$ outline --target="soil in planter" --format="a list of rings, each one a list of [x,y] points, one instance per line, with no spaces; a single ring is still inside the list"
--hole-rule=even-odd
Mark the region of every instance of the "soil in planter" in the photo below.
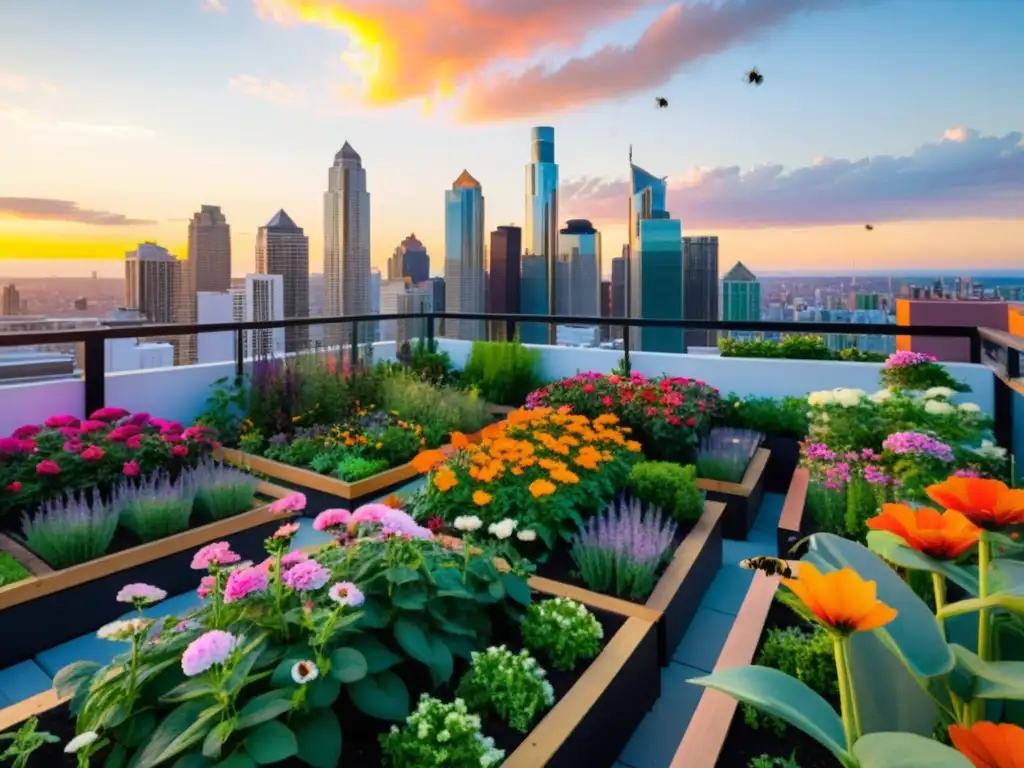
[[[378,737],[389,729],[391,724],[370,717],[354,708],[343,692],[335,706],[343,731],[343,750],[340,765],[346,768],[380,768],[382,764],[381,750]],[[74,755],[63,754],[63,747],[74,735],[74,723],[68,712],[67,704],[39,715],[37,730],[50,732],[62,740],[57,744],[47,744],[35,752],[29,762],[29,768],[78,768]],[[395,670],[402,676],[410,691],[411,704],[414,709],[421,692],[426,691],[444,701],[450,701],[469,663],[462,661],[457,663],[450,687],[431,691],[429,674],[424,666],[408,661]],[[511,729],[495,715],[482,717],[482,732],[495,739],[496,746],[509,755],[530,735]],[[548,679],[554,689],[557,704],[569,691],[590,665],[583,662],[576,670],[567,673],[548,668]],[[495,629],[492,645],[504,644],[515,653],[523,647],[518,627],[511,624],[499,624]],[[593,610],[604,631],[602,650],[625,622],[625,617]],[[280,768],[309,768],[306,763],[294,758],[274,765]],[[93,761],[101,765],[105,754]]]
[[[748,768],[751,760],[762,755],[787,758],[795,754],[795,762],[802,768],[838,768],[842,765],[827,749],[794,727],[788,725],[780,738],[768,724],[754,730],[744,721],[744,707],[739,703],[715,768]],[[807,626],[790,609],[776,601],[770,609],[763,633],[754,657],[755,663],[769,629]],[[838,709],[838,702],[832,702],[833,706]]]

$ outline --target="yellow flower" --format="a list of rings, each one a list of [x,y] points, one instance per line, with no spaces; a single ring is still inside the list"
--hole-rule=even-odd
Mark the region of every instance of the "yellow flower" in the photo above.
[[[529,490],[533,497],[538,499],[544,496],[551,495],[557,491],[557,487],[550,481],[542,479],[537,479],[529,486]]]
[[[383,444],[381,443],[383,442],[378,442],[375,444],[375,448],[377,449],[381,449]]]
[[[492,499],[492,495],[482,490],[476,490],[472,497],[475,504],[479,506],[483,506],[489,503]]]

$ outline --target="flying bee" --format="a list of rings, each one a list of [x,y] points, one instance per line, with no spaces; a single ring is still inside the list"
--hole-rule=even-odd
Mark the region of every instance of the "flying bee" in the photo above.
[[[866,223],[865,228],[868,231],[872,231],[874,230],[874,226],[871,224],[867,224]]]
[[[746,570],[757,571],[763,572],[769,576],[778,576],[789,579],[794,578],[794,573],[792,569],[786,561],[779,558],[767,556],[760,556],[744,560],[740,563],[740,567]]]
[[[658,108],[667,108],[668,104],[668,100],[662,97],[655,97],[655,103]]]
[[[748,84],[758,85],[758,86],[762,84],[764,79],[763,75],[759,73],[758,69],[755,67],[750,70],[747,74],[747,80]]]

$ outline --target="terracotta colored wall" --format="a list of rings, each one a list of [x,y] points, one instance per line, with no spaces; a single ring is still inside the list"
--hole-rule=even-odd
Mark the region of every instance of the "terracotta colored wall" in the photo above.
[[[990,327],[999,330],[1007,330],[1009,313],[1007,303],[1000,301],[910,300],[898,299],[897,304],[897,321],[902,324],[917,325]],[[909,347],[897,346],[901,349],[909,348],[915,351],[933,355],[940,361],[957,362],[970,362],[970,341],[964,338],[922,337],[909,337]]]

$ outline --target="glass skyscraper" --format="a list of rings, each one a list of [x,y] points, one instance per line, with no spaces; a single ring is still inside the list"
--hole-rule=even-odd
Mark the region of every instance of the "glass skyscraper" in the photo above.
[[[525,226],[523,232],[523,248],[521,292],[521,310],[523,314],[537,314],[544,315],[556,313],[555,294],[556,277],[555,260],[558,253],[558,167],[555,160],[553,127],[534,127],[532,131],[532,161],[526,168]],[[545,324],[526,323],[519,332],[522,342],[544,344],[549,342],[549,329]]]
[[[480,183],[464,170],[445,194],[445,276],[447,312],[485,313],[484,234],[484,199]],[[468,340],[481,340],[485,338],[484,321],[447,319],[445,334],[452,338]]]
[[[721,282],[721,301],[722,319],[728,321],[760,321],[760,309],[761,301],[760,284],[755,275],[741,262],[738,263],[724,275]],[[750,332],[726,332],[727,336],[735,338],[745,338],[751,335]]]
[[[648,319],[683,319],[683,266],[681,222],[671,218],[666,208],[666,182],[631,163],[631,194],[629,202],[629,243],[630,263],[628,273],[629,317]],[[686,351],[682,329],[664,328],[633,328],[630,337],[631,345],[643,351],[679,353]]]
[[[559,231],[559,265],[566,264],[567,284],[564,291],[557,290],[557,314],[568,314],[576,316],[600,316],[601,248],[601,235],[587,219],[568,220],[566,227]]]

